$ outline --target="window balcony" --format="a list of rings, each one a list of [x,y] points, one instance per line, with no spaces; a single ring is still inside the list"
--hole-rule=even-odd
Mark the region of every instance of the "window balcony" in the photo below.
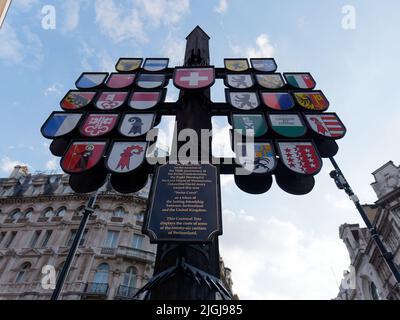
[[[134,297],[138,290],[137,288],[130,287],[128,286],[120,285],[117,292],[116,297],[116,299],[127,300],[136,300],[140,299],[138,297]]]
[[[17,221],[18,224],[27,223],[29,220],[29,218],[19,218]]]
[[[117,248],[116,250],[116,248],[112,248],[104,247],[101,249],[101,253],[102,255],[115,256]]]
[[[137,260],[144,262],[154,262],[155,260],[155,253],[138,249],[130,247],[119,246],[116,253],[118,257],[119,256],[130,258],[134,258]]]
[[[109,285],[105,283],[87,283],[87,284],[84,291],[84,295],[89,298],[106,299],[108,295],[109,287]]]

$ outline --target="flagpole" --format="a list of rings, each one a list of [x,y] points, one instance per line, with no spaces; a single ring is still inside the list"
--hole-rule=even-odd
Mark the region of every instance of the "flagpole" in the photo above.
[[[386,262],[392,273],[398,285],[400,285],[400,273],[398,268],[394,262],[394,258],[393,253],[387,250],[378,233],[378,230],[373,225],[369,219],[357,196],[353,191],[351,187],[344,176],[344,175],[334,158],[330,156],[330,160],[335,170],[330,173],[331,178],[333,179],[340,190],[344,190],[353,202],[360,214],[378,248]]]

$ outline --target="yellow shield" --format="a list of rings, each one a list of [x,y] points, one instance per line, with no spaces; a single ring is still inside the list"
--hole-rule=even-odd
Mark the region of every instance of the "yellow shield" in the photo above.
[[[119,72],[131,72],[136,70],[140,68],[142,64],[143,59],[120,59],[117,64],[116,66],[116,70]]]
[[[247,59],[226,59],[225,62],[225,67],[230,71],[238,72],[247,71],[250,67]]]

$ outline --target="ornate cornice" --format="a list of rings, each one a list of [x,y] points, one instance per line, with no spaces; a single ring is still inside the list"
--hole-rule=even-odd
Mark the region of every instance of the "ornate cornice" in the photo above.
[[[75,201],[87,201],[90,195],[70,194],[68,195],[55,195],[47,196],[43,195],[35,197],[30,196],[28,197],[24,196],[10,197],[6,197],[0,198],[0,204],[13,204],[30,203],[51,202],[55,202],[57,201],[62,202],[74,200]],[[137,196],[133,195],[111,194],[102,194],[98,196],[99,200],[126,201],[130,201],[134,203],[145,204],[147,203],[147,199]]]

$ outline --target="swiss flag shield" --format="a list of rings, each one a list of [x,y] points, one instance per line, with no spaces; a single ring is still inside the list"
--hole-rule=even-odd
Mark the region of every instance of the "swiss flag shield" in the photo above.
[[[211,86],[215,83],[215,71],[214,67],[206,67],[204,68],[176,68],[174,75],[174,85],[178,88],[183,90],[192,89],[202,89],[207,88]]]

